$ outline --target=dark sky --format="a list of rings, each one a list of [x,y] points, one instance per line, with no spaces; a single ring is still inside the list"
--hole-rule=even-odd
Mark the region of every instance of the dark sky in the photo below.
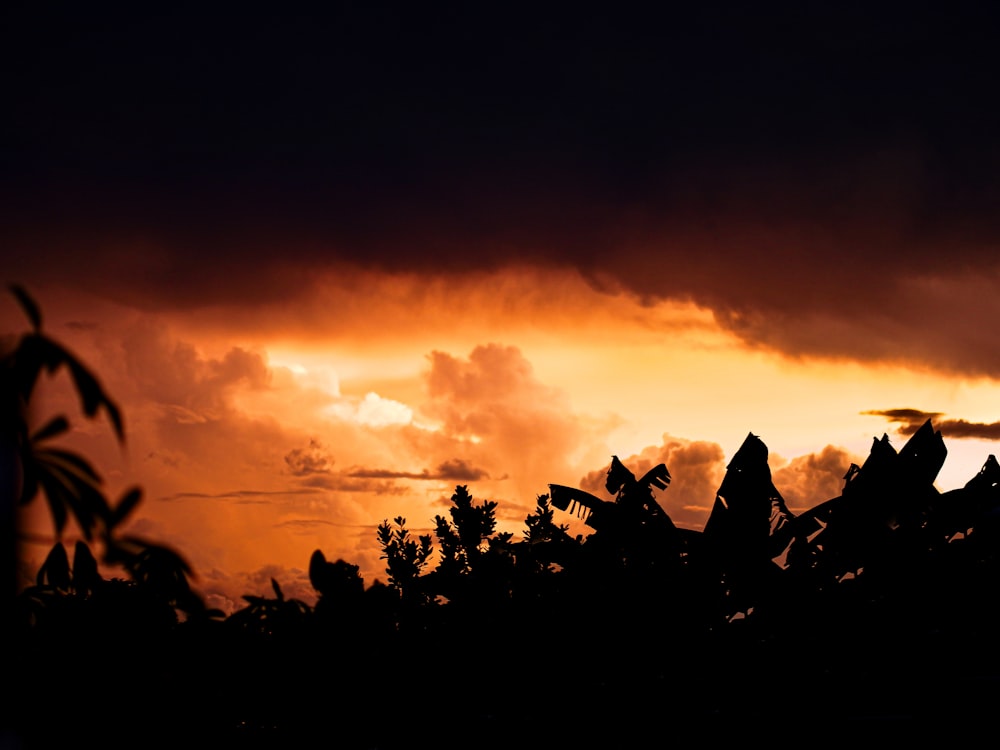
[[[947,202],[954,191],[994,186],[998,108],[995,95],[997,13],[990,4],[855,3],[719,4],[643,6],[494,3],[413,4],[331,3],[323,14],[189,8],[94,10],[85,6],[45,11],[30,3],[5,12],[7,135],[4,139],[4,191],[49,190],[88,207],[109,194],[142,212],[168,212],[161,202],[195,213],[207,198],[222,215],[236,211],[244,221],[246,201],[267,216],[366,223],[355,211],[378,200],[402,212],[414,201],[447,214],[446,206],[481,189],[486,212],[500,198],[525,205],[558,188],[568,200],[630,206],[679,191],[701,174],[705,189],[724,190],[728,177],[753,172],[780,180],[811,172],[821,191],[844,156],[908,145],[919,148],[931,173],[933,198]]]
[[[758,3],[626,4],[432,3],[338,2],[319,13],[178,5],[95,10],[85,4],[59,10],[15,2],[2,11],[5,109],[0,196],[4,204],[3,245],[29,278],[39,269],[73,278],[113,262],[105,247],[142,242],[172,257],[168,275],[139,266],[107,286],[130,284],[151,298],[187,305],[234,275],[267,279],[272,294],[289,294],[273,269],[350,261],[396,268],[459,270],[523,259],[612,277],[643,295],[684,297],[706,305],[746,338],[796,350],[852,347],[853,328],[838,343],[788,322],[810,306],[818,313],[871,306],[880,298],[907,320],[913,301],[901,289],[898,269],[924,277],[994,267],[1000,228],[1000,104],[997,97],[999,11],[990,3]],[[892,353],[887,326],[870,345],[874,357]],[[997,363],[981,358],[957,364],[991,372]]]

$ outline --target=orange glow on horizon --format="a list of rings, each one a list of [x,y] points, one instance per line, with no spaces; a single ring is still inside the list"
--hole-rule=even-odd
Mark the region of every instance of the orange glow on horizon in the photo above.
[[[314,548],[359,565],[367,582],[386,578],[373,530],[379,522],[403,514],[413,529],[430,529],[457,484],[468,485],[474,497],[499,501],[503,528],[517,535],[549,482],[576,486],[616,455],[624,461],[663,457],[676,480],[659,500],[678,525],[697,529],[707,516],[721,469],[749,431],[761,436],[770,449],[772,469],[798,503],[820,502],[854,459],[866,456],[872,439],[894,428],[883,419],[861,414],[868,409],[909,405],[991,421],[1000,410],[1000,390],[989,379],[962,379],[895,366],[789,357],[747,345],[715,323],[712,313],[688,303],[644,303],[632,294],[599,292],[576,274],[522,270],[446,276],[357,274],[320,280],[286,305],[141,312],[60,288],[37,291],[49,331],[88,361],[123,408],[128,434],[127,451],[120,450],[99,426],[82,421],[69,441],[94,457],[114,490],[138,483],[146,490],[135,527],[188,553],[202,585],[221,601],[237,602],[243,593],[265,590],[271,573],[309,595],[303,571]],[[948,440],[950,454],[938,486],[956,488],[975,474],[991,450],[990,442]],[[837,448],[812,470],[794,460]],[[13,308],[3,311],[8,330],[23,330],[24,322]],[[75,416],[74,404],[54,395],[47,404]],[[567,515],[558,519],[582,534],[588,529]]]

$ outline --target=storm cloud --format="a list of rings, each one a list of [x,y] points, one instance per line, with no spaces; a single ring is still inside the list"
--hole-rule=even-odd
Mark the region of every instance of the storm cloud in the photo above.
[[[796,357],[853,358],[996,376],[1000,371],[1000,343],[991,322],[1000,314],[1000,218],[994,208],[1000,193],[1000,108],[991,92],[999,67],[993,51],[999,16],[982,4],[951,3],[948,8],[718,4],[593,15],[533,7],[418,9],[392,3],[373,8],[338,5],[314,17],[199,14],[196,24],[180,10],[158,15],[155,23],[97,12],[11,13],[8,51],[19,63],[7,89],[11,108],[2,194],[10,209],[3,233],[4,252],[27,284],[41,279],[82,286],[145,310],[282,305],[324,276],[357,269],[455,276],[521,265],[578,271],[603,291],[696,302],[747,343]]]

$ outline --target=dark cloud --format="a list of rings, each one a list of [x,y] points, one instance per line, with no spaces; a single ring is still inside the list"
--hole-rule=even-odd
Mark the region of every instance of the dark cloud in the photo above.
[[[946,419],[935,422],[935,426],[946,438],[971,438],[985,440],[1000,440],[1000,422],[984,423],[969,422],[965,420],[958,420]],[[904,434],[913,434],[920,426],[910,425]]]
[[[474,481],[489,478],[489,474],[483,470],[472,466],[466,461],[462,459],[451,459],[441,462],[433,472],[425,469],[420,472],[406,472],[389,470],[358,468],[347,472],[347,476],[362,478],[374,478],[428,480]]]
[[[959,439],[1000,440],[1000,422],[985,423],[968,421],[963,419],[939,419],[943,415],[938,412],[926,412],[914,409],[891,409],[862,412],[866,414],[885,417],[891,422],[899,424],[898,431],[902,436],[913,436],[928,419],[933,420],[934,427],[945,437]]]
[[[263,498],[276,497],[285,497],[291,495],[314,494],[319,491],[312,488],[298,489],[294,489],[272,491],[252,490],[236,490],[217,493],[183,492],[158,498],[164,501],[171,501],[183,499],[234,499],[240,502],[254,502],[265,503],[269,501]]]
[[[943,415],[939,412],[928,412],[916,409],[906,408],[897,408],[899,409],[877,410],[871,410],[860,412],[865,415],[882,416],[893,422],[900,422],[921,425],[929,419],[936,420]]]
[[[158,462],[163,464],[171,469],[177,469],[180,465],[180,461],[178,457],[162,451],[152,451],[147,454],[146,459],[147,461]]]
[[[91,331],[96,330],[99,326],[99,324],[95,322],[81,321],[69,321],[65,323],[66,327],[73,331]]]
[[[434,478],[450,480],[460,482],[474,481],[490,478],[490,475],[482,469],[470,465],[467,461],[460,459],[451,459],[440,463],[437,467],[434,473]]]
[[[717,3],[583,12],[577,8],[462,5],[432,9],[401,4],[343,5],[315,14],[158,13],[108,16],[93,9],[37,12],[28,6],[5,12],[8,110],[0,194],[9,210],[2,237],[4,253],[26,282],[55,278],[146,308],[278,303],[301,293],[323,269],[350,267],[452,273],[523,263],[577,268],[602,287],[698,302],[747,342],[796,355],[897,361],[994,376],[1000,373],[1000,346],[988,321],[1000,314],[995,248],[1000,236],[1000,104],[992,94],[1000,63],[994,52],[1000,14],[990,4],[954,2],[947,6]]]
[[[318,526],[339,526],[343,525],[334,522],[322,519],[296,519],[281,522],[275,525],[279,528],[286,528],[291,530],[300,531],[304,530],[307,531],[311,530]]]
[[[391,481],[373,481],[384,477],[353,476],[348,473],[333,473],[331,474],[313,474],[305,477],[301,480],[301,484],[311,488],[352,493],[373,493],[377,495],[403,495],[408,493],[408,489]]]
[[[300,448],[293,449],[284,458],[290,473],[295,476],[306,476],[314,474],[329,474],[334,463],[333,457],[327,454],[317,440],[311,439],[308,447],[304,449]]]

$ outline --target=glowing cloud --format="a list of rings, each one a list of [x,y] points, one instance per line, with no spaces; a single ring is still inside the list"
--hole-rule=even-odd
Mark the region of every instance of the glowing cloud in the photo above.
[[[340,419],[372,427],[381,427],[408,424],[413,421],[413,410],[403,403],[382,397],[374,392],[368,392],[361,400],[346,399],[327,407],[327,412]]]

